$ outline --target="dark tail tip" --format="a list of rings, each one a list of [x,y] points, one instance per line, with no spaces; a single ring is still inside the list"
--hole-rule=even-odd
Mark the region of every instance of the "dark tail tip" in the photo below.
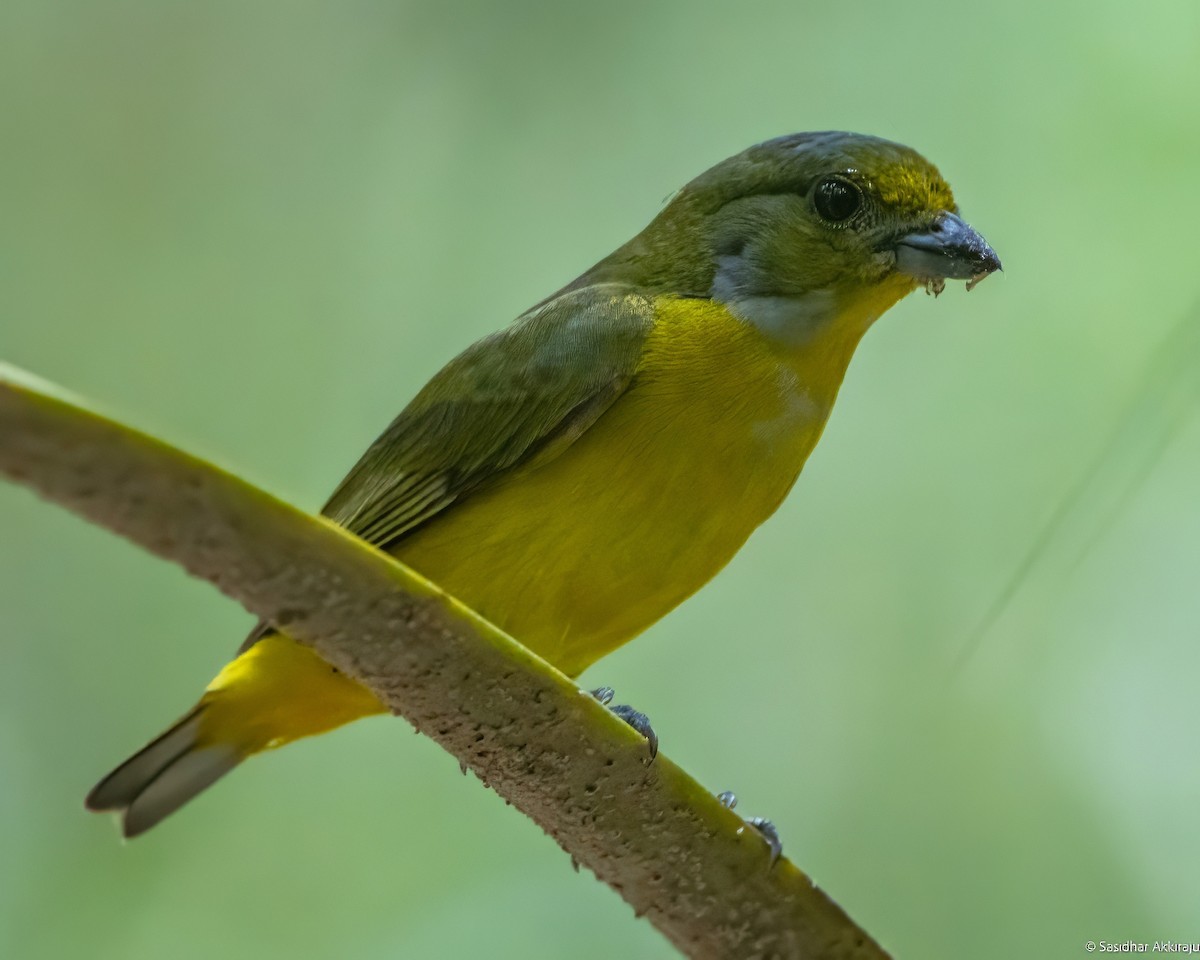
[[[121,813],[123,836],[134,837],[148,830],[235,767],[244,757],[235,746],[228,744],[200,744],[196,741],[202,708],[197,708],[101,780],[87,795],[84,806],[93,811],[113,811]]]

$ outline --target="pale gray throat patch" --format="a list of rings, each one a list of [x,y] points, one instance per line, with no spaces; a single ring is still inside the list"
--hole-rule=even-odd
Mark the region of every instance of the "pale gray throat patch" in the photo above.
[[[748,291],[753,289],[754,270],[742,256],[719,256],[710,296],[727,306],[731,313],[740,320],[752,325],[770,339],[791,346],[801,345],[809,341],[835,318],[836,304],[833,289],[821,289],[799,294],[755,294]]]

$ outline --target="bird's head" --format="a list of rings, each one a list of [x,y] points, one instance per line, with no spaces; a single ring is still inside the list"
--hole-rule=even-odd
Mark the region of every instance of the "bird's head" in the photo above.
[[[644,231],[584,276],[592,282],[610,279],[633,283],[651,291],[720,300],[736,313],[767,311],[767,323],[804,329],[852,301],[869,304],[862,311],[868,321],[918,285],[939,293],[947,279],[966,279],[969,286],[1000,268],[1000,261],[984,239],[961,219],[950,188],[933,165],[907,146],[873,137],[840,132],[794,134],[761,143],[716,165],[683,187]]]

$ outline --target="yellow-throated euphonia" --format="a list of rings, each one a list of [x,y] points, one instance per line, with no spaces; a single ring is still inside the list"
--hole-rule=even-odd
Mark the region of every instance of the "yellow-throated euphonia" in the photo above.
[[[364,454],[322,511],[334,521],[397,557],[571,676],[647,628],[713,577],[784,499],[821,434],[856,344],[877,317],[920,284],[937,292],[949,277],[974,282],[1001,267],[992,249],[959,215],[950,189],[934,166],[905,145],[838,131],[775,138],[723,161],[685,186],[638,235],[502,330],[472,345],[438,372]],[[252,754],[384,710],[368,689],[326,665],[312,650],[263,624],[181,721],[102,780],[87,798],[90,809],[122,811],[125,835],[144,832]]]

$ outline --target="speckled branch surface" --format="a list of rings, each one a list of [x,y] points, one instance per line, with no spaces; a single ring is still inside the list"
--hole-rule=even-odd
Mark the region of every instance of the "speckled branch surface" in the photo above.
[[[0,473],[210,582],[254,614],[273,622],[370,687],[388,706],[471,768],[486,784],[545,829],[577,862],[591,869],[688,956],[707,958],[808,958],[812,960],[881,960],[888,955],[785,858],[771,868],[763,838],[665,756],[649,764],[645,741],[562,674],[415,573],[324,520],[291,507],[229,473],[85,408],[55,388],[0,364]]]

